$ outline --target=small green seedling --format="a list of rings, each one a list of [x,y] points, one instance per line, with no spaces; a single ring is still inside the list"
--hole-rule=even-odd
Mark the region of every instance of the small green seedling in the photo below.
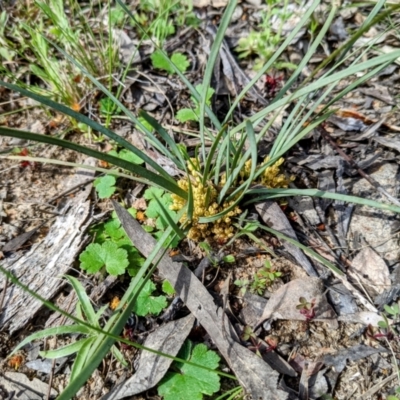
[[[134,20],[130,22],[134,26],[140,25],[147,30],[145,34],[143,29],[138,29],[138,33],[145,39],[151,36],[158,46],[162,47],[167,37],[175,33],[176,27],[183,26],[187,27],[189,26],[198,27],[201,21],[197,18],[192,10],[193,8],[192,2],[185,2],[166,0],[157,1],[151,0],[143,0],[138,3],[137,11],[134,15]]]
[[[400,387],[397,387],[395,390],[395,394],[397,395],[389,395],[387,398],[387,400],[400,400]]]
[[[251,345],[247,348],[260,357],[262,353],[265,353],[276,349],[278,345],[278,340],[276,336],[270,336],[265,338],[265,342],[259,339],[253,331],[250,326],[245,326],[241,338],[244,341],[250,341]]]
[[[249,338],[256,338],[256,335],[251,327],[252,326],[246,325],[241,335],[241,339],[244,341],[247,341],[251,339]]]
[[[172,366],[172,371],[167,373],[158,386],[158,394],[164,398],[164,400],[202,399],[204,394],[210,396],[214,393],[220,390],[220,379],[218,374],[212,371],[208,371],[185,363],[180,363],[174,362]],[[194,345],[191,341],[186,341],[178,355],[179,358],[201,365],[214,370],[218,367],[220,359],[216,352],[210,350],[203,344]]]
[[[283,8],[281,2],[273,0],[268,2],[268,6],[267,11],[264,15],[256,31],[250,31],[248,35],[239,39],[236,50],[239,54],[239,58],[246,58],[253,55],[256,57],[254,67],[255,70],[260,69],[264,64],[274,53],[277,49],[282,39],[283,24],[290,18],[291,13],[287,12],[288,1],[284,1]],[[274,64],[275,69],[286,68],[296,68],[293,64],[286,62],[279,62],[279,61]],[[281,21],[277,30],[272,27],[271,21],[274,16]]]
[[[309,321],[315,318],[315,311],[316,299],[312,299],[311,302],[307,302],[307,301],[304,297],[300,297],[299,299],[299,303],[296,307],[299,311],[306,319],[308,321]]]
[[[110,9],[109,17],[110,21],[113,26],[124,26],[127,18],[127,16],[124,10],[118,5],[117,6]]]
[[[379,333],[369,333],[367,334],[375,339],[383,338],[384,336],[388,340],[392,340],[399,337],[399,333],[395,328],[395,323],[399,321],[400,315],[400,308],[398,303],[396,303],[391,306],[384,305],[384,310],[389,315],[382,314],[383,321],[379,321],[378,324],[380,331]],[[391,319],[389,321],[388,315]],[[372,326],[371,329],[372,331]]]
[[[199,245],[200,248],[205,251],[207,257],[213,267],[217,267],[222,264],[225,263],[234,263],[236,258],[232,255],[225,255],[221,252],[215,253],[207,242],[200,242]]]
[[[195,106],[195,109],[188,108],[184,108],[178,111],[176,115],[177,120],[183,123],[188,121],[199,122],[200,108],[198,101],[191,95],[191,99]],[[215,91],[211,88],[208,88],[206,95],[206,103],[209,107],[211,104],[211,99]],[[203,88],[201,84],[196,86],[197,93],[202,93]]]
[[[266,260],[264,264],[264,267],[259,270],[257,274],[266,284],[271,283],[276,279],[283,275],[282,274],[281,272],[275,270],[271,265],[270,261]]]
[[[158,50],[151,55],[152,64],[154,68],[160,69],[172,74],[175,72],[174,70],[168,61],[167,57],[162,51]],[[190,64],[187,58],[184,54],[180,53],[174,53],[171,57],[170,61],[182,72],[186,72]]]
[[[239,294],[242,296],[244,296],[247,291],[248,287],[250,283],[250,280],[246,279],[242,279],[244,280],[236,280],[235,279],[234,284],[240,288]]]
[[[106,117],[107,116],[113,115],[120,114],[121,110],[121,109],[116,106],[111,98],[105,97],[100,100],[99,105],[99,110],[102,116]]]
[[[278,271],[275,271],[268,260],[266,260],[264,266],[256,273],[252,282],[248,280],[238,280],[234,283],[241,288],[241,294],[244,295],[246,291],[248,286],[250,286],[250,290],[252,293],[256,293],[260,295],[263,295],[267,287],[271,285],[274,281],[282,275],[282,273]]]

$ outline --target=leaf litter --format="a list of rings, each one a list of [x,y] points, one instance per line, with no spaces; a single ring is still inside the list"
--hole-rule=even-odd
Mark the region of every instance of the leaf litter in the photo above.
[[[385,293],[391,301],[396,301],[398,293],[389,290],[398,284],[398,218],[391,213],[314,198],[301,207],[289,202],[290,212],[277,208],[275,225],[271,216],[265,217],[265,223],[308,246],[347,272],[352,287],[329,274],[319,263],[285,241],[262,237],[278,256],[275,261],[285,274],[265,290],[261,303],[267,296],[268,302],[257,310],[275,316],[263,326],[265,336],[278,338],[275,349],[265,337],[254,346],[264,346],[264,358],[273,353],[282,359],[264,362],[251,350],[224,338],[221,312],[227,312],[228,333],[244,327],[221,306],[219,312],[210,295],[198,281],[202,291],[195,300],[190,300],[191,277],[187,282],[171,279],[178,294],[207,331],[209,339],[201,338],[212,348],[217,348],[245,388],[255,395],[265,396],[266,388],[285,399],[284,390],[299,392],[300,398],[316,398],[323,391],[335,390],[335,397],[341,399],[369,394],[377,396],[390,391],[390,380],[385,376],[392,367],[384,349],[377,344],[386,344],[375,336],[378,319],[375,306],[368,312],[357,304],[366,306],[368,297],[373,301]],[[317,130],[297,145],[286,159],[288,173],[300,177],[296,183],[306,187],[330,187],[334,191],[383,200],[381,188],[398,199],[398,142],[395,135],[400,126],[395,109],[400,77],[398,69],[388,69],[362,87],[351,92],[335,106],[340,110],[329,119],[326,130],[330,136],[378,186],[358,177],[356,167],[345,160]],[[12,202],[36,197],[42,205],[61,192],[60,182],[65,174],[64,170],[50,171],[39,167],[39,171],[17,168],[2,173],[3,188],[1,213],[4,223],[1,239],[2,244],[36,226],[29,221],[33,216],[43,222],[45,213],[15,206]],[[158,120],[169,125],[176,140],[188,140],[174,121],[173,112],[193,105],[183,85],[174,78],[151,69],[145,73],[127,78],[124,99],[135,110],[141,108],[154,112]],[[251,66],[232,57],[235,42],[238,38],[234,26],[228,33],[221,53],[215,88],[217,95],[214,106],[222,113],[229,99],[227,93],[234,97],[252,75]],[[165,47],[187,54],[191,64],[198,63],[198,70],[189,71],[190,81],[198,79],[198,71],[204,66],[214,33],[213,28],[205,27],[201,47],[193,31],[182,29]],[[327,41],[336,44],[346,39],[346,24],[359,24],[365,17],[361,8],[343,9],[340,16],[331,27]],[[235,118],[240,121],[253,114],[270,95],[271,85],[260,82],[256,93],[250,93]],[[233,267],[234,279],[246,279],[258,272],[257,257],[268,258],[260,252],[255,256],[244,257]],[[232,314],[247,316],[246,305],[233,286],[228,297]],[[207,267],[201,277],[213,293],[213,280],[224,280],[227,266],[222,266],[217,274],[213,267]],[[244,3],[238,13],[237,25],[247,17],[251,24],[260,20],[255,10],[260,6]],[[286,61],[293,62],[303,54],[307,40],[303,34],[291,46]],[[377,44],[384,51],[399,44],[391,31],[380,36]],[[100,387],[86,387],[84,398],[99,398],[105,380],[98,375],[94,377]],[[36,119],[26,111],[22,117],[9,117],[7,123],[23,129],[26,121]],[[315,298],[316,315],[309,319],[295,309],[297,305],[311,305]],[[322,306],[329,310],[330,319],[338,324],[338,329],[317,319]],[[116,280],[105,284],[96,301],[103,305],[107,290],[116,290]],[[117,119],[114,126],[129,138],[138,134]],[[134,63],[143,63],[152,53],[151,45],[145,45],[141,59],[136,56]],[[212,327],[202,320],[202,312],[195,309],[208,307],[213,323]],[[195,253],[198,259],[205,256],[201,251],[183,247],[180,251],[189,258]],[[209,8],[196,11],[199,17],[205,19],[220,12]],[[8,304],[0,319],[2,330],[14,331],[7,323]],[[2,150],[24,144],[1,139]],[[274,132],[267,134],[264,144],[268,150],[273,139]],[[310,60],[316,62],[325,56],[326,48]],[[110,210],[110,203],[98,204],[97,210]],[[39,314],[31,323],[45,320],[48,316]],[[185,338],[181,337],[173,347],[177,352]],[[287,374],[277,388],[278,374]],[[44,127],[47,123],[44,114],[38,113]],[[23,252],[15,249],[12,257],[23,256]],[[94,278],[90,284],[99,287],[103,284]],[[36,154],[50,151],[40,145]],[[366,333],[367,324],[376,330],[371,334]],[[397,356],[398,346],[395,340],[391,344]],[[248,247],[249,243],[243,240],[237,246]],[[31,312],[25,323],[36,314],[37,310]],[[283,293],[287,298],[288,303],[281,303]],[[5,169],[13,164],[1,161]],[[388,382],[380,388],[374,389],[380,382]],[[366,34],[356,44],[369,39]],[[170,99],[172,110],[166,104],[166,98]],[[73,262],[67,259],[66,265],[69,269]],[[242,368],[251,368],[248,376]],[[136,48],[129,44],[132,55]],[[312,71],[306,66],[304,75]],[[247,356],[255,365],[248,365]],[[198,47],[195,55],[190,49]],[[283,109],[282,122],[287,113]],[[279,119],[274,128],[280,128]],[[4,353],[10,350],[6,343]],[[160,274],[167,271],[159,267]],[[298,374],[294,380],[292,370]],[[291,285],[297,289],[291,293]],[[23,326],[16,324],[14,330]],[[227,344],[232,347],[228,353]]]

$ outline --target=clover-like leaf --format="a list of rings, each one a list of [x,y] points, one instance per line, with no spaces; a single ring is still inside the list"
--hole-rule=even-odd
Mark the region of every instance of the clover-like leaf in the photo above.
[[[132,310],[139,316],[144,316],[150,314],[156,315],[160,313],[162,309],[167,306],[167,302],[165,296],[152,296],[153,292],[156,288],[155,284],[149,280],[148,280],[138,295],[137,300]]]
[[[170,65],[167,59],[167,56],[162,52],[158,50],[152,54],[150,58],[151,58],[153,67],[159,69],[163,70],[169,73],[173,73],[174,71],[172,67]]]
[[[172,295],[176,293],[176,292],[174,288],[171,283],[168,280],[164,280],[162,286],[162,291],[168,295]]]
[[[117,241],[119,240],[126,235],[125,232],[121,226],[121,224],[119,220],[115,219],[110,220],[104,224],[104,227],[105,231],[108,235],[113,241]]]
[[[176,118],[179,122],[183,123],[189,121],[198,121],[199,117],[198,116],[198,112],[197,115],[194,111],[194,110],[187,108],[182,108],[184,109],[180,109],[176,114]]]
[[[118,157],[129,162],[140,165],[144,162],[141,158],[132,152],[126,149],[123,149],[118,152],[114,150],[111,150],[108,154],[113,156]]]
[[[93,183],[94,187],[95,187],[97,192],[100,199],[108,198],[114,193],[116,189],[115,185],[116,181],[116,178],[112,175],[105,175],[105,176],[97,178]]]
[[[181,72],[185,72],[188,68],[190,64],[187,58],[184,54],[180,53],[175,53],[171,56],[171,60]]]
[[[151,200],[157,198],[161,198],[164,193],[164,190],[159,188],[153,187],[151,187],[145,191],[143,197],[147,200]]]
[[[220,380],[217,373],[183,363],[174,363],[174,367],[177,372],[168,372],[158,386],[158,394],[163,396],[164,400],[184,400],[188,399],[195,400],[202,400],[203,394],[207,395],[211,395],[220,389]],[[211,369],[217,369],[220,358],[215,352],[210,350],[203,344],[199,344],[194,347],[192,351],[188,355],[188,350],[192,345],[190,341],[187,341],[179,353],[178,357],[194,363],[202,365]]]
[[[175,72],[173,68],[167,60],[167,56],[160,51],[156,50],[151,56],[152,63],[154,68],[162,69],[171,74]],[[185,72],[190,64],[186,56],[181,53],[175,53],[171,56],[171,60],[175,65],[181,72]]]
[[[80,256],[79,259],[81,263],[80,267],[90,273],[96,273],[104,266],[109,274],[114,275],[120,275],[124,273],[126,268],[129,264],[127,251],[118,247],[118,245],[110,241],[105,241],[102,245],[95,243],[90,244]]]

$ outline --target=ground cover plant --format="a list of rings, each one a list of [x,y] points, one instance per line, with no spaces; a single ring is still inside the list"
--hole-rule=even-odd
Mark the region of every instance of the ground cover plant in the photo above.
[[[118,1],[107,9],[105,45],[101,49],[106,56],[100,70],[82,50],[94,43],[79,43],[77,27],[66,16],[79,5],[72,3],[65,9],[61,3],[38,3],[40,26],[49,27],[48,33],[41,33],[26,21],[21,23],[22,34],[13,41],[3,33],[1,55],[9,61],[34,58],[28,74],[42,83],[25,85],[19,76],[25,72],[5,65],[0,86],[8,93],[16,93],[41,104],[53,121],[60,115],[67,116],[67,128],[57,133],[40,134],[6,126],[0,127],[0,135],[35,143],[29,153],[6,157],[31,162],[44,161],[32,156],[39,143],[59,146],[99,160],[96,167],[79,163],[81,167],[95,169],[99,174],[93,183],[99,200],[111,198],[127,206],[126,189],[133,181],[143,186],[141,196],[129,214],[158,240],[151,255],[144,255],[139,243],[133,243],[125,225],[113,214],[111,218],[91,228],[91,242],[78,255],[79,273],[96,274],[97,279],[119,276],[124,293],[110,314],[105,313],[107,303],[95,311],[77,277],[67,277],[79,299],[73,325],[36,332],[20,343],[18,349],[32,340],[55,334],[81,333],[81,338],[60,348],[41,353],[50,358],[77,354],[69,380],[59,398],[66,399],[75,396],[110,351],[123,366],[128,364],[116,342],[147,350],[135,336],[140,324],[128,326],[135,334],[119,337],[132,316],[152,318],[168,306],[167,296],[154,272],[161,260],[159,253],[178,247],[185,252],[185,246],[205,255],[208,260],[207,272],[217,278],[219,269],[231,268],[248,254],[238,250],[245,242],[262,261],[252,277],[235,276],[234,282],[241,290],[262,296],[272,288],[275,294],[291,279],[284,265],[277,269],[269,257],[275,258],[279,240],[297,247],[319,263],[315,276],[339,280],[367,310],[376,312],[375,306],[363,297],[362,292],[347,281],[344,256],[335,243],[333,253],[319,252],[318,246],[304,245],[289,231],[270,222],[267,227],[252,215],[260,204],[276,201],[283,218],[285,209],[289,206],[288,219],[296,226],[299,220],[291,197],[308,196],[320,198],[329,205],[355,204],[398,213],[400,209],[398,200],[380,188],[387,197],[384,202],[364,196],[347,195],[343,185],[334,191],[308,186],[294,172],[284,168],[290,154],[331,133],[329,125],[337,115],[337,107],[360,86],[387,70],[400,55],[400,50],[380,53],[373,41],[356,42],[399,8],[379,2],[369,9],[361,25],[353,32],[315,68],[304,73],[318,49],[323,48],[324,41],[341,10],[335,3],[326,9],[324,21],[317,25],[320,1],[313,1],[299,13],[284,2],[283,13],[276,2],[269,2],[258,31],[237,42],[238,56],[247,59],[254,55],[255,76],[230,89],[221,87],[218,78],[221,60],[228,28],[238,7],[237,2],[229,1],[214,31],[205,24],[212,39],[204,71],[194,79],[190,72],[194,59],[165,45],[184,20],[199,26],[191,7],[169,2],[143,2],[135,13],[127,4]],[[196,388],[197,398],[217,392],[220,388],[218,374],[219,357],[204,345],[186,341],[171,368],[157,387],[159,396],[184,398]],[[134,94],[146,76],[138,67],[137,50],[145,42],[151,49],[147,64],[172,82],[179,80],[187,89],[182,101],[175,98],[166,124],[163,115],[152,112],[155,108],[141,99],[137,108],[131,107],[123,96],[125,86],[119,83],[136,71]],[[320,293],[295,294],[293,302],[294,315],[305,323],[306,329],[320,318],[323,301]],[[114,33],[124,24],[130,24],[138,38],[123,67],[116,58]],[[277,349],[277,341],[272,335],[263,341],[251,331],[241,342],[253,353],[262,356]],[[302,29],[309,30],[311,40],[299,63],[284,62],[287,50]],[[140,133],[142,142],[129,140],[111,128],[120,121],[127,121]],[[220,288],[224,311],[228,316],[229,280],[226,276],[226,288]],[[251,385],[227,361],[246,392],[254,393]],[[86,26],[84,37],[96,41],[101,35],[91,26]],[[394,335],[386,316],[380,326],[386,338]],[[284,36],[284,24],[294,16],[298,18],[295,27]],[[60,310],[24,285],[25,290],[54,310]],[[234,398],[240,389],[222,388],[221,395]],[[267,23],[275,14],[279,30],[273,31]],[[2,270],[13,284],[20,285],[8,268]],[[79,164],[47,159],[49,163],[68,165]],[[86,133],[84,139],[73,140],[73,133]],[[386,305],[386,312],[396,317],[394,309]],[[285,79],[274,71],[284,69]],[[260,93],[260,83],[264,82],[264,97]],[[223,336],[228,335],[222,318]],[[175,357],[153,348],[165,357]],[[322,222],[317,229],[328,230]],[[206,279],[204,269],[197,275]],[[68,64],[66,74],[59,69]],[[178,122],[183,134],[177,135]],[[150,21],[144,12],[151,10]],[[161,98],[171,105],[166,94]],[[263,150],[267,137],[273,136]],[[252,324],[258,329],[263,321]],[[397,350],[391,349],[395,361]],[[369,336],[377,340],[379,333]],[[297,372],[306,371],[297,365]]]

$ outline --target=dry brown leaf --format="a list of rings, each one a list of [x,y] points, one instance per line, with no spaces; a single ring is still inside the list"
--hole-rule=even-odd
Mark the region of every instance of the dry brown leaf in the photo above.
[[[324,286],[322,282],[319,278],[314,278],[308,277],[306,278],[296,279],[286,284],[276,291],[270,298],[257,325],[259,325],[264,321],[271,318],[276,319],[299,320],[306,320],[305,316],[300,313],[299,309],[295,307],[299,305],[299,299],[303,297],[309,302],[315,300],[315,314],[314,321],[318,321],[329,322],[334,330],[338,327],[336,316],[334,311],[327,301],[324,292]]]
[[[360,251],[353,260],[350,267],[348,269],[348,274],[351,279],[353,279],[354,283],[358,283],[363,286],[372,297],[374,297],[378,294],[391,287],[390,275],[388,267],[382,258],[375,252],[371,248],[367,247]]]

